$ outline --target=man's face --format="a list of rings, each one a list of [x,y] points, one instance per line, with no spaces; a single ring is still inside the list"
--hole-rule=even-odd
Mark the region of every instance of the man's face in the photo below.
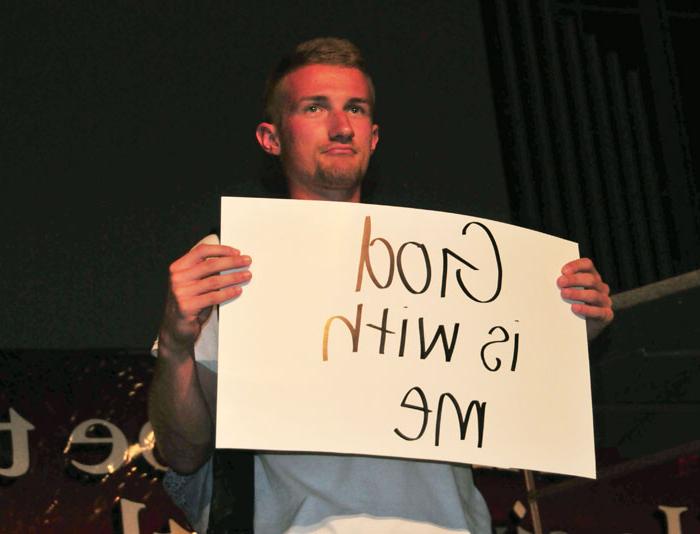
[[[293,195],[301,198],[350,199],[358,200],[361,183],[378,140],[378,127],[372,121],[370,105],[370,89],[365,75],[358,69],[331,65],[315,64],[302,67],[288,74],[280,84],[281,108],[279,123],[276,127],[279,144],[279,156]]]

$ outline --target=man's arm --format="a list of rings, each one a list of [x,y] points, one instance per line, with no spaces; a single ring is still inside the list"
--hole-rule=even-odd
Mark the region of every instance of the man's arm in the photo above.
[[[586,319],[587,332],[589,341],[594,339],[614,319],[614,313],[612,307],[612,301],[609,296],[609,287],[602,279],[591,260],[587,258],[582,258],[570,262],[563,266],[561,276],[557,279],[557,283],[560,288],[562,297],[568,300],[579,301],[571,304],[572,311]]]
[[[215,376],[195,363],[194,345],[214,306],[237,297],[242,291],[240,284],[248,281],[251,275],[248,270],[223,274],[222,271],[250,266],[250,257],[240,255],[239,251],[227,246],[200,244],[171,265],[169,271],[169,286],[163,319],[159,332],[158,355],[155,372],[149,393],[149,418],[155,431],[157,447],[167,462],[178,473],[192,473],[204,464],[211,454],[214,437],[214,416],[213,395],[206,396],[215,386]]]

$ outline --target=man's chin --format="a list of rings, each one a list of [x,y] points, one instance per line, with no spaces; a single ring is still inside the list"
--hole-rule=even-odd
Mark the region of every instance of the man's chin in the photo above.
[[[338,172],[336,169],[335,172],[318,172],[316,178],[316,183],[328,189],[343,190],[349,190],[359,187],[362,181],[363,173],[359,172],[355,170],[351,172]]]

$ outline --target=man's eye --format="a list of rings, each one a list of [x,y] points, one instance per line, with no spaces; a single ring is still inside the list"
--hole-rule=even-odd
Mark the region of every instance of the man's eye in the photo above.
[[[319,106],[315,104],[312,104],[306,107],[306,111],[311,113],[315,113],[321,110]]]
[[[364,113],[364,109],[362,107],[354,105],[355,106],[350,106],[349,111],[354,114],[359,114]]]

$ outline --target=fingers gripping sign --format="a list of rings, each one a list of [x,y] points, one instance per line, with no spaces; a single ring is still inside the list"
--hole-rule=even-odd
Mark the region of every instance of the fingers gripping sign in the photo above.
[[[191,351],[204,323],[209,316],[213,307],[239,296],[242,291],[241,285],[251,279],[251,273],[246,268],[252,263],[249,256],[241,255],[239,251],[231,247],[220,245],[199,244],[169,266],[169,287],[164,316],[160,334],[161,341]]]
[[[594,264],[589,258],[581,258],[570,262],[563,266],[561,275],[556,281],[560,289],[562,298],[572,301],[571,307],[572,311],[586,319],[588,338],[593,339],[613,320],[614,314],[612,307],[612,301],[609,295],[609,286],[603,281]]]

